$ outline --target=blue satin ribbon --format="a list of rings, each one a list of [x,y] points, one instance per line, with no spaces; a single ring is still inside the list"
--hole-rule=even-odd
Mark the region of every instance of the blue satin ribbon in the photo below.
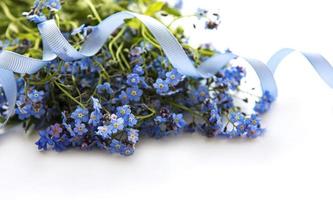
[[[6,122],[14,112],[17,93],[15,78],[13,72],[24,74],[32,74],[37,72],[48,63],[58,57],[65,61],[72,61],[94,56],[103,46],[111,34],[124,24],[124,20],[134,18],[139,19],[150,31],[160,45],[169,61],[179,72],[186,76],[200,78],[206,78],[214,76],[220,69],[234,59],[240,57],[232,53],[227,53],[215,55],[204,62],[199,66],[195,67],[190,59],[186,54],[181,45],[168,29],[162,23],[151,17],[131,12],[125,11],[111,15],[98,25],[94,27],[79,51],[72,46],[61,33],[54,20],[49,20],[37,25],[42,38],[43,44],[43,59],[40,60],[27,57],[8,51],[4,51],[0,52],[0,84],[3,88],[9,105],[9,113]],[[258,76],[260,81],[262,90],[270,92],[275,99],[277,96],[277,87],[274,78],[273,73],[281,61],[294,50],[290,49],[283,49],[275,54],[270,60],[267,65],[260,61],[255,59],[244,58],[253,68]],[[319,54],[302,53],[309,61],[317,71],[320,76],[333,88],[333,67]]]

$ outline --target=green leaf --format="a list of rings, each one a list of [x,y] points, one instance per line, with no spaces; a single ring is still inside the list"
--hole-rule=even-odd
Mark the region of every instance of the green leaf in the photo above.
[[[181,15],[180,11],[174,8],[172,8],[168,6],[164,7],[163,11],[164,11],[169,14],[177,17],[180,17]]]
[[[160,11],[161,11],[165,4],[164,2],[154,2],[156,3],[151,4],[147,9],[145,13],[147,15],[152,16],[156,13]]]
[[[139,29],[141,25],[141,23],[138,19],[135,18],[131,19],[125,20],[126,25],[127,25],[131,28],[135,29]]]

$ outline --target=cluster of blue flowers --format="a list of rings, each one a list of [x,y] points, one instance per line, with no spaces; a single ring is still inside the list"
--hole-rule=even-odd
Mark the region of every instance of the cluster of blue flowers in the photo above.
[[[16,104],[16,120],[22,121],[26,129],[33,128],[38,131],[40,137],[36,144],[40,150],[49,150],[62,151],[73,148],[84,150],[99,149],[126,156],[132,155],[139,140],[145,137],[161,138],[188,132],[196,132],[209,137],[232,138],[254,138],[263,134],[264,130],[261,126],[259,115],[267,111],[274,100],[268,91],[264,91],[262,97],[256,102],[253,110],[245,112],[244,106],[251,106],[248,99],[242,99],[243,95],[237,96],[242,92],[239,88],[246,74],[244,68],[237,66],[224,66],[214,77],[197,79],[184,76],[172,67],[165,55],[159,55],[159,48],[153,45],[150,37],[140,35],[144,35],[141,30],[128,26],[117,34],[112,42],[93,57],[70,62],[65,62],[59,59],[54,60],[46,67],[34,75],[20,77],[17,82],[18,90],[18,98]],[[61,9],[61,2],[57,0],[37,0],[31,12],[25,13],[28,19],[37,23],[47,19],[42,10],[48,9],[51,13]],[[83,25],[72,32],[63,33],[69,41],[80,44],[80,40],[88,37],[92,27]],[[0,89],[0,115],[6,115],[7,105],[5,97]],[[23,52],[32,45],[27,41],[16,41],[15,46],[21,47],[14,50]],[[205,60],[208,55],[201,55],[199,51],[187,49],[190,55],[199,55],[198,59],[192,57],[194,63]],[[204,45],[199,48],[212,55],[217,51],[208,45]],[[207,23],[208,28],[215,28],[219,22],[211,21]],[[207,12],[203,10],[198,10],[198,18],[206,17]],[[185,37],[181,32],[179,38],[182,42]],[[0,43],[5,48],[9,43]],[[239,99],[243,100],[240,105]]]
[[[263,134],[264,129],[262,129],[260,124],[260,120],[257,115],[253,114],[247,117],[246,117],[241,113],[237,112],[235,113],[231,113],[229,117],[229,123],[231,124],[233,128],[228,132],[224,134],[225,136],[230,137],[236,137],[245,136],[250,138],[254,138]]]
[[[34,4],[33,9],[29,12],[24,12],[23,14],[28,20],[37,24],[38,24],[47,20],[47,16],[44,15],[43,12],[44,9],[48,9],[51,12],[56,12],[60,10],[62,6],[61,5],[61,1],[59,0],[36,0]]]
[[[269,91],[264,91],[263,95],[262,96],[258,102],[257,100],[254,110],[255,111],[260,114],[262,114],[266,112],[270,109],[271,104],[274,102],[274,98],[272,96]]]
[[[23,79],[18,79],[17,83],[20,89],[19,88],[19,93],[18,98],[16,102],[16,111],[15,111],[17,115],[20,120],[25,120],[31,117],[33,117],[37,119],[41,119],[44,115],[46,112],[46,108],[44,100],[45,95],[45,91],[39,91],[33,88],[29,88],[29,90],[25,91],[23,86],[24,82]]]
[[[170,91],[170,87],[174,87],[176,86],[182,81],[183,77],[176,69],[166,72],[165,77],[167,77],[163,80],[162,78],[158,78],[154,84],[153,85],[156,90],[157,93],[161,95],[167,95]]]
[[[93,106],[92,106],[91,110],[86,109],[78,106],[72,113],[68,114],[65,112],[62,113],[62,124],[57,123],[52,125],[45,130],[39,131],[40,138],[36,143],[39,149],[47,150],[51,148],[57,151],[62,151],[72,147],[77,147],[86,150],[97,148],[110,151],[112,153],[118,153],[127,156],[131,155],[134,151],[135,145],[139,140],[139,130],[133,128],[137,125],[137,120],[131,111],[130,106],[127,105],[116,107],[113,114],[103,112],[102,107],[98,99],[91,97]]]

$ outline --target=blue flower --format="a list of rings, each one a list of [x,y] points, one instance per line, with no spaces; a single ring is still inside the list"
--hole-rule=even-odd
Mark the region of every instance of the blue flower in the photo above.
[[[93,110],[95,111],[91,112],[89,122],[88,120],[88,124],[92,124],[93,126],[97,126],[99,124],[102,117],[102,115],[100,111],[98,110]]]
[[[121,91],[121,95],[120,93],[119,98],[122,104],[128,104],[129,103],[129,99],[127,93],[123,91]]]
[[[88,132],[88,129],[87,129],[85,124],[81,123],[77,123],[75,126],[74,131],[77,135],[81,136]]]
[[[167,121],[167,119],[161,116],[156,116],[158,117],[155,117],[154,121],[159,123],[163,123]]]
[[[117,107],[117,116],[120,117],[124,118],[129,116],[131,114],[131,110],[129,106],[128,105],[124,105],[124,106]]]
[[[110,83],[105,82],[104,84],[101,84],[97,86],[97,92],[100,94],[104,94],[104,93],[108,94],[112,94],[113,90],[112,91]]]
[[[168,82],[163,80],[160,78],[159,77],[153,85],[157,92],[158,93],[160,94],[167,93],[169,90]]]
[[[134,126],[137,124],[137,120],[135,116],[132,114],[130,114],[126,119],[126,123],[127,123],[129,127],[133,127]]]
[[[134,57],[138,57],[145,52],[144,51],[141,47],[135,47],[131,49],[130,52],[130,56]]]
[[[260,120],[257,115],[253,114],[248,118],[246,119],[245,124],[247,125],[246,129],[247,135],[247,137],[252,138],[258,137],[264,133],[264,129],[261,128]]]
[[[103,138],[107,138],[111,136],[111,130],[109,126],[103,125],[105,126],[99,126],[98,128],[98,132],[97,130],[96,134],[102,136]]]
[[[236,131],[239,136],[244,135],[246,131],[247,126],[245,126],[247,125],[243,123],[239,123],[236,127]]]
[[[91,67],[92,65],[92,60],[89,58],[85,58],[80,60],[79,60],[75,62],[75,65],[77,65],[79,69],[84,70],[88,70],[90,65]]]
[[[254,109],[254,111],[260,114],[262,114],[266,112],[270,109],[271,104],[265,101],[260,101],[256,102]]]
[[[175,86],[181,81],[182,77],[182,75],[176,70],[178,69],[174,69],[171,71],[166,73],[167,81],[170,84],[174,86]]]
[[[233,107],[234,106],[233,101],[233,99],[231,95],[227,93],[221,93],[220,96],[220,102],[222,103],[222,107],[225,109],[229,109]]]
[[[22,78],[18,78],[16,81],[18,93],[19,94],[23,95],[25,92],[25,80]],[[0,48],[1,50],[1,46]]]
[[[233,113],[229,114],[229,120],[233,123],[238,123],[236,122],[243,123],[244,123],[245,119],[244,115],[242,113],[238,112],[231,112]]]
[[[250,138],[254,138],[259,136],[259,135],[263,134],[264,130],[265,129],[262,129],[260,124],[260,120],[257,115],[254,114],[248,117],[244,117],[244,115],[240,113],[232,113],[230,116],[229,120],[233,125],[236,128],[232,131],[225,134],[229,134],[230,137],[234,137],[245,136]]]
[[[269,91],[265,91],[263,95],[260,100],[256,102],[254,109],[254,111],[260,114],[262,114],[268,111],[271,105],[271,104],[274,100],[273,96],[271,95]]]
[[[260,125],[260,120],[257,115],[253,114],[250,116],[250,117],[245,120],[245,122],[247,125],[256,126]]]
[[[218,78],[216,83],[223,86],[227,86],[229,89],[234,90],[240,85],[242,79],[245,75],[244,69],[238,66],[236,67],[226,68],[222,68],[218,74],[219,78]]]
[[[181,128],[185,127],[186,123],[186,122],[183,117],[183,114],[177,114],[173,113],[172,115],[173,121],[178,128]]]
[[[111,132],[114,134],[118,132],[118,131],[122,131],[124,128],[124,120],[123,118],[120,118],[116,119],[112,119],[110,125],[109,124]]]
[[[89,114],[88,110],[86,109],[84,109],[78,106],[75,111],[71,114],[71,118],[75,120],[75,123],[88,122],[89,118],[88,114]]]
[[[36,118],[40,119],[46,112],[46,110],[44,109],[42,104],[38,103],[39,104],[33,104],[31,108],[32,108],[31,111],[31,115],[32,115]]]
[[[52,11],[59,11],[61,8],[61,4],[60,0],[46,0],[43,5],[43,6],[48,8]]]
[[[65,128],[70,134],[71,136],[75,136],[75,134],[73,130],[72,129],[71,125],[67,123],[67,118],[65,112],[60,113],[62,114],[62,124]]]
[[[135,65],[134,70],[133,68],[133,73],[135,73],[139,75],[143,75],[144,73],[144,72],[143,68],[139,65]]]
[[[64,131],[63,130],[60,124],[56,123],[56,124],[50,126],[49,132],[51,136],[56,138],[60,138],[60,134]]]
[[[60,138],[56,138],[53,140],[54,144],[52,149],[58,152],[60,152],[66,150],[71,144],[70,138],[65,134]]]
[[[198,100],[202,102],[202,101],[206,100],[209,96],[209,91],[207,87],[202,85],[194,92],[196,93],[194,93]]]
[[[119,140],[113,139],[112,140],[110,146],[110,152],[113,153],[120,153],[121,150],[123,145]]]
[[[45,130],[39,132],[40,139],[35,143],[38,147],[39,150],[47,150],[49,144],[50,146],[54,145],[54,142],[53,141],[49,136],[48,132]]]
[[[130,86],[132,86],[137,87],[140,82],[140,77],[139,75],[135,73],[132,73],[127,76],[127,81],[126,83]]]
[[[140,101],[141,97],[143,93],[143,91],[136,87],[131,87],[133,88],[128,88],[127,87],[126,92],[128,96],[129,100],[136,101]]]
[[[245,135],[249,138],[255,138],[263,134],[264,133],[264,129],[261,128],[257,126],[248,126],[247,129],[247,135]]]
[[[90,98],[93,100],[93,108],[98,111],[100,111],[100,110],[102,107],[98,99],[97,99],[93,97]]]
[[[32,91],[28,93],[28,96],[31,101],[35,103],[41,102],[42,101],[44,96],[44,92],[42,91],[32,90]]]
[[[221,117],[217,109],[213,109],[210,111],[210,115],[209,122],[214,123],[221,119]]]
[[[26,15],[26,18],[30,21],[36,24],[39,24],[45,22],[47,19],[45,15],[39,14],[41,15]]]
[[[17,100],[16,104],[17,106],[16,110],[15,111],[15,112],[18,116],[20,120],[24,120],[30,117],[31,115],[32,109],[32,105],[21,100]]]
[[[123,145],[121,149],[120,154],[124,156],[129,156],[133,154],[134,152],[134,148],[132,147]]]
[[[274,102],[276,100],[274,98],[269,91],[264,91],[264,93],[262,97],[262,99],[270,103]]]
[[[139,138],[139,131],[135,129],[130,129],[127,131],[128,141],[134,144],[136,144],[138,142]]]

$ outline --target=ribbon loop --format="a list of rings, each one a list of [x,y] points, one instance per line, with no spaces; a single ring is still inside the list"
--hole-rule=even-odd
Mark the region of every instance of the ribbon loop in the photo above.
[[[321,78],[321,79],[325,81],[327,85],[333,88],[333,68],[332,66],[322,55],[314,53],[302,52],[297,51],[293,49],[288,48],[284,48],[275,53],[270,59],[267,64],[268,68],[274,73],[281,62],[289,55],[294,52],[298,52],[306,58],[310,63],[316,71]]]

